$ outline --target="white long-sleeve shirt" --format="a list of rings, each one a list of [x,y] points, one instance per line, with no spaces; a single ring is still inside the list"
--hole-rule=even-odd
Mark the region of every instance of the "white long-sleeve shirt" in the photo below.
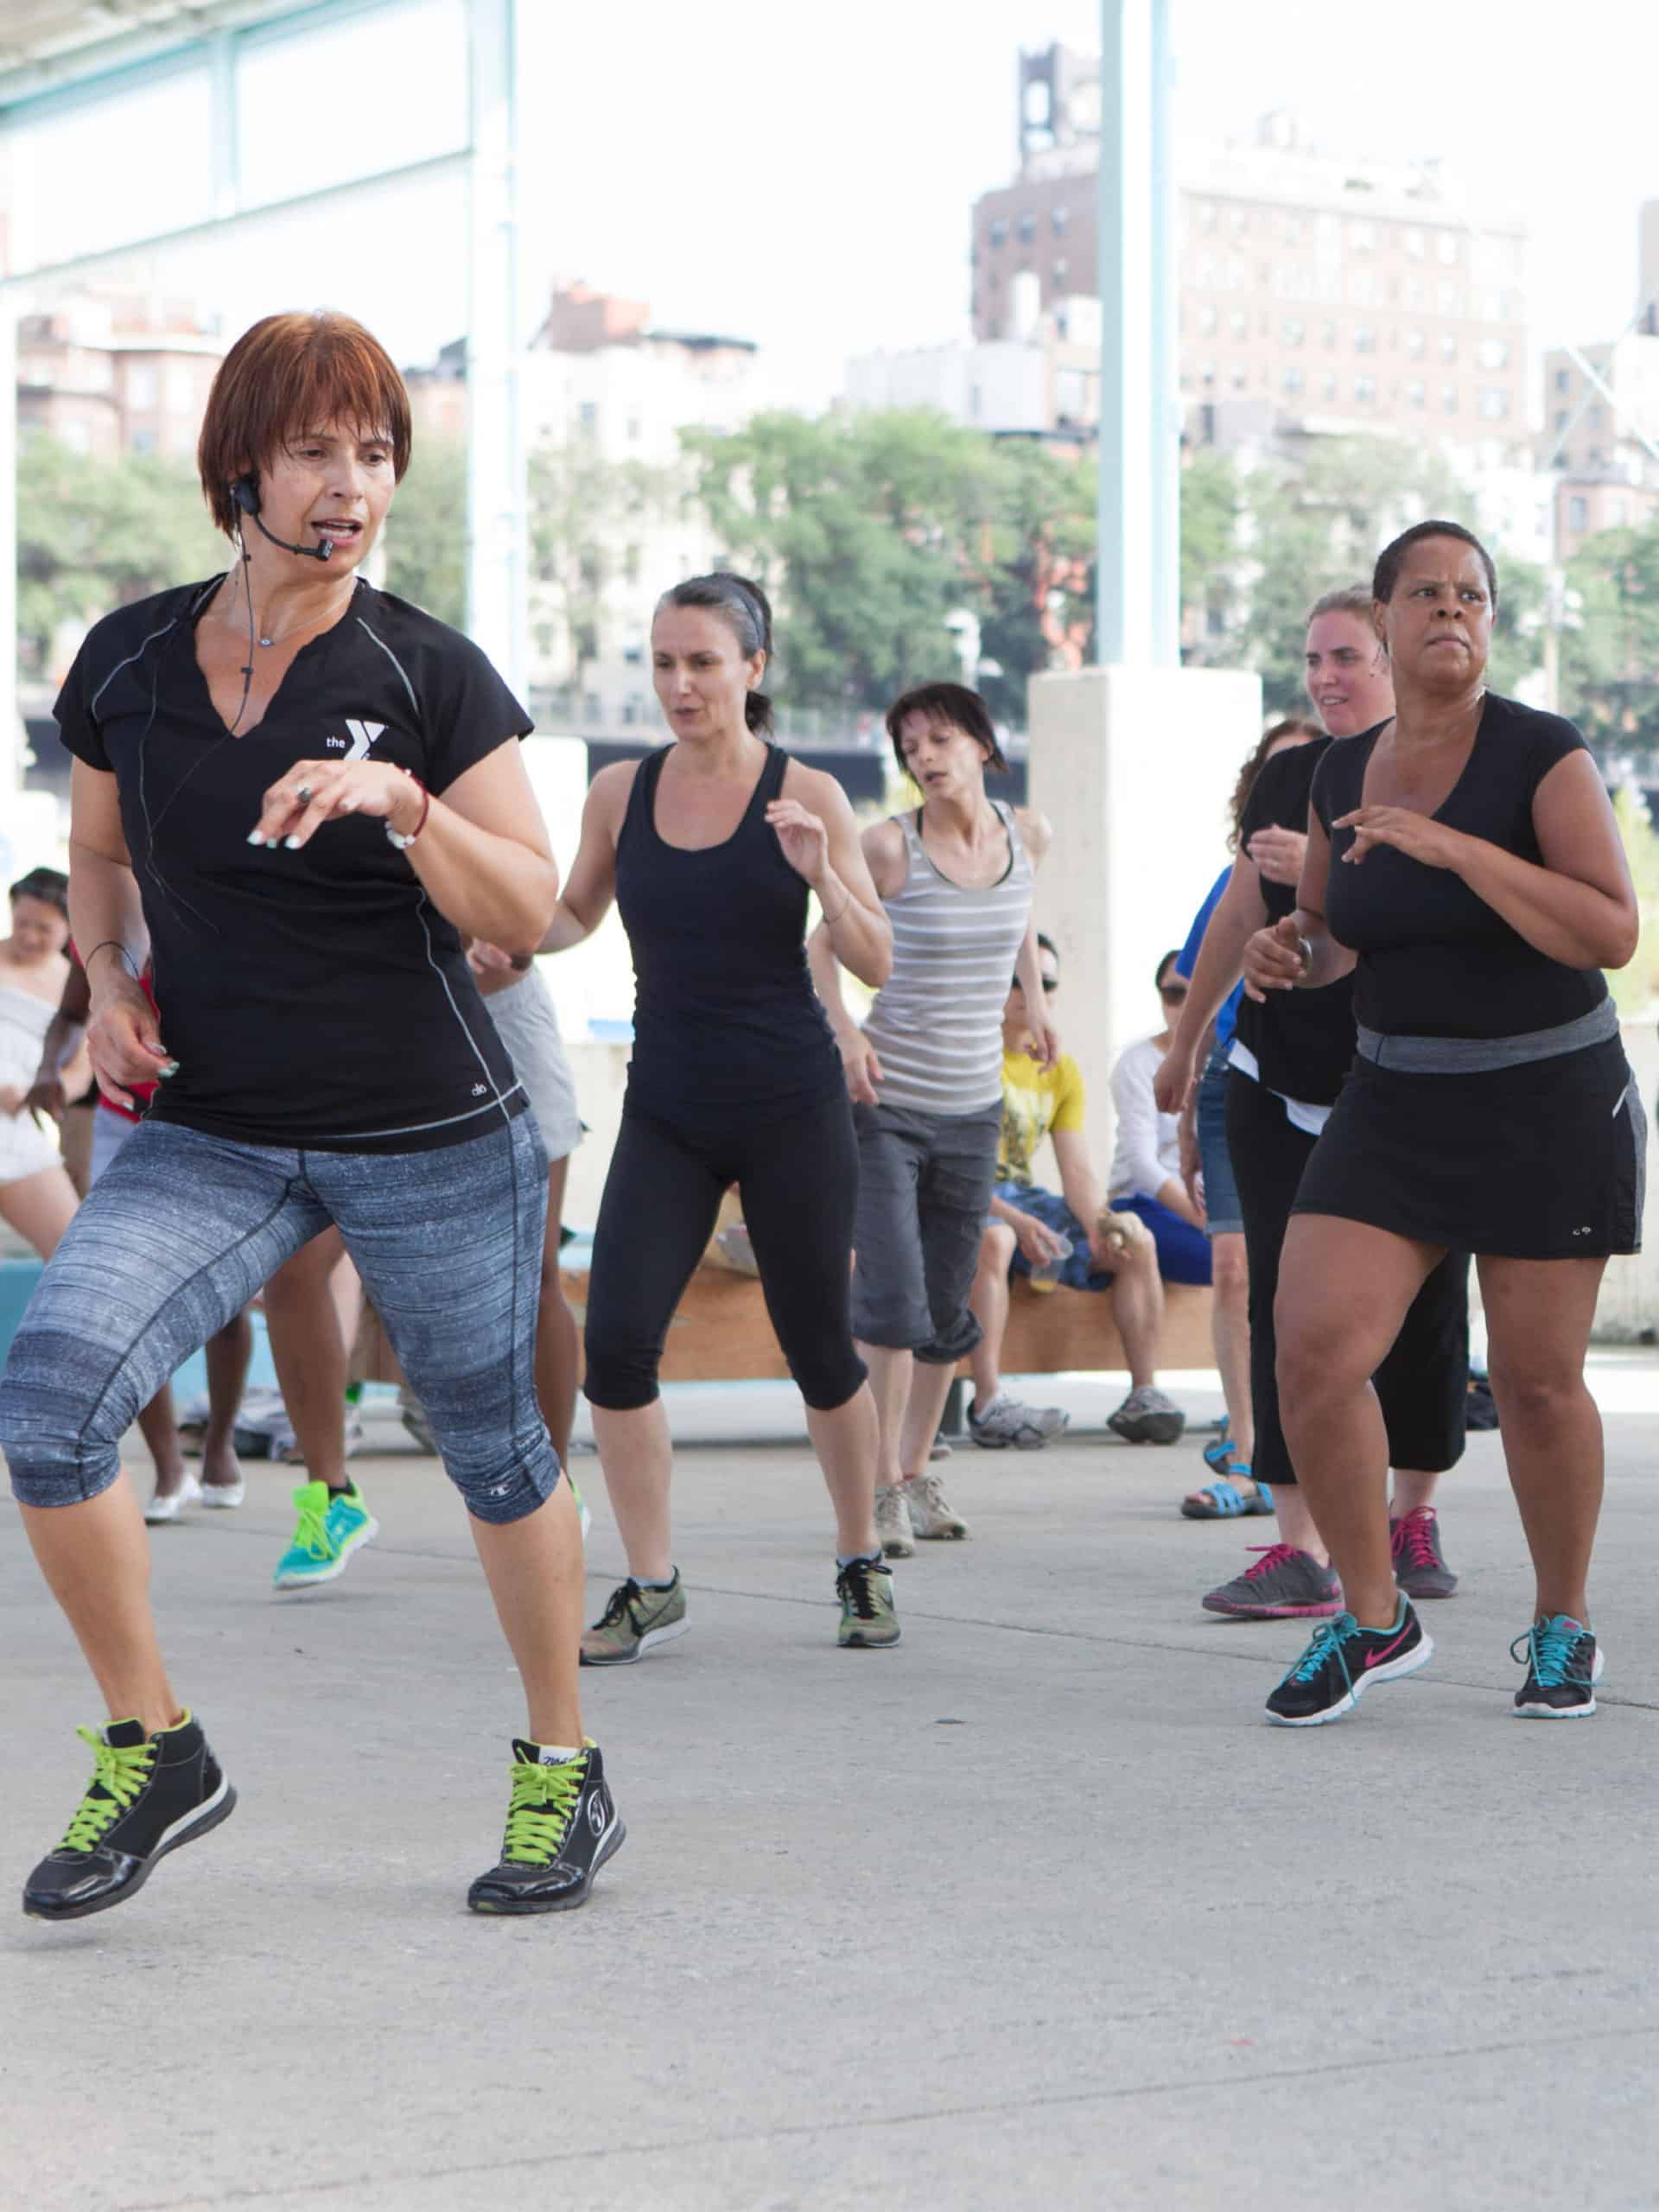
[[[1179,1179],[1179,1117],[1158,1111],[1154,1093],[1154,1077],[1165,1054],[1150,1036],[1127,1047],[1114,1065],[1109,1080],[1116,1118],[1116,1141],[1109,1185],[1109,1197],[1154,1197],[1166,1181]]]

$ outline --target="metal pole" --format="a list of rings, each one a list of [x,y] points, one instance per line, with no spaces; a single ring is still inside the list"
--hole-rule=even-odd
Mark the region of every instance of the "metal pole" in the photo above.
[[[1103,319],[1097,582],[1098,659],[1102,663],[1174,664],[1179,645],[1179,455],[1174,439],[1175,283],[1167,0],[1103,0],[1099,215],[1100,293]]]
[[[22,790],[26,737],[18,703],[16,474],[18,454],[16,304],[0,294],[0,798]]]
[[[470,286],[467,356],[468,449],[468,629],[511,686],[522,696],[527,677],[527,480],[520,397],[520,342],[516,213],[518,145],[515,54],[516,0],[470,0],[472,151],[470,175]]]

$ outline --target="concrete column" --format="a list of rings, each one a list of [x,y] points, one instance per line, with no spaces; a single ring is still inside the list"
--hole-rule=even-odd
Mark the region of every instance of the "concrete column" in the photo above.
[[[1086,1084],[1089,1143],[1103,1179],[1109,1166],[1113,1127],[1108,1077],[1122,1047],[1160,1026],[1153,977],[1160,954],[1179,946],[1226,858],[1227,806],[1239,769],[1262,729],[1261,681],[1254,673],[1145,666],[1099,668],[1035,677],[1029,687],[1030,802],[1052,822],[1056,841],[1037,882],[1037,923],[1058,945],[1063,983],[1056,1010],[1065,1047],[1078,1063]]]
[[[527,681],[527,473],[520,403],[521,346],[517,227],[518,108],[516,58],[517,0],[470,0],[472,151],[470,181],[470,281],[467,361],[468,441],[468,629],[521,698]]]
[[[16,575],[17,349],[16,334],[17,305],[15,297],[0,289],[0,802],[6,802],[21,791],[26,738],[17,700]]]

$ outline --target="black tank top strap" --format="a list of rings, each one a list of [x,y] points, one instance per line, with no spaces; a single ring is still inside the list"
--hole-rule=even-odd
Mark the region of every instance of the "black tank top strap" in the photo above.
[[[663,746],[649,753],[639,763],[630,789],[623,822],[618,838],[619,851],[624,840],[640,834],[649,841],[655,841],[654,809],[657,787],[670,747]]]

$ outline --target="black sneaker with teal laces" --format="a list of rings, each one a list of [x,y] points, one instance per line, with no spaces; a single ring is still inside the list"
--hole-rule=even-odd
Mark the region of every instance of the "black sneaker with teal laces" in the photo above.
[[[501,1860],[471,1885],[467,1903],[474,1912],[495,1915],[525,1915],[575,1909],[587,1902],[594,1874],[624,1842],[626,1832],[606,1783],[600,1749],[590,1741],[574,1758],[556,1757],[532,1742],[514,1738],[510,1803]]]
[[[25,1884],[24,1914],[55,1922],[76,1918],[111,1908],[137,1891],[162,1857],[224,1821],[234,1808],[237,1795],[217,1764],[199,1723],[188,1712],[175,1726],[149,1737],[137,1719],[109,1723],[101,1732],[82,1727],[76,1731],[94,1751],[95,1773],[60,1844],[37,1866]]]
[[[1511,1645],[1511,1656],[1527,1667],[1526,1679],[1515,1698],[1515,1711],[1519,1717],[1560,1719],[1592,1716],[1596,1711],[1595,1688],[1603,1676],[1604,1656],[1591,1629],[1571,1616],[1561,1614],[1541,1618]]]
[[[1346,1611],[1316,1631],[1306,1651],[1267,1700],[1268,1719],[1275,1725],[1293,1726],[1317,1726],[1337,1719],[1354,1707],[1372,1682],[1402,1678],[1427,1664],[1434,1649],[1408,1601],[1402,1598],[1394,1624],[1385,1629],[1364,1628]]]

